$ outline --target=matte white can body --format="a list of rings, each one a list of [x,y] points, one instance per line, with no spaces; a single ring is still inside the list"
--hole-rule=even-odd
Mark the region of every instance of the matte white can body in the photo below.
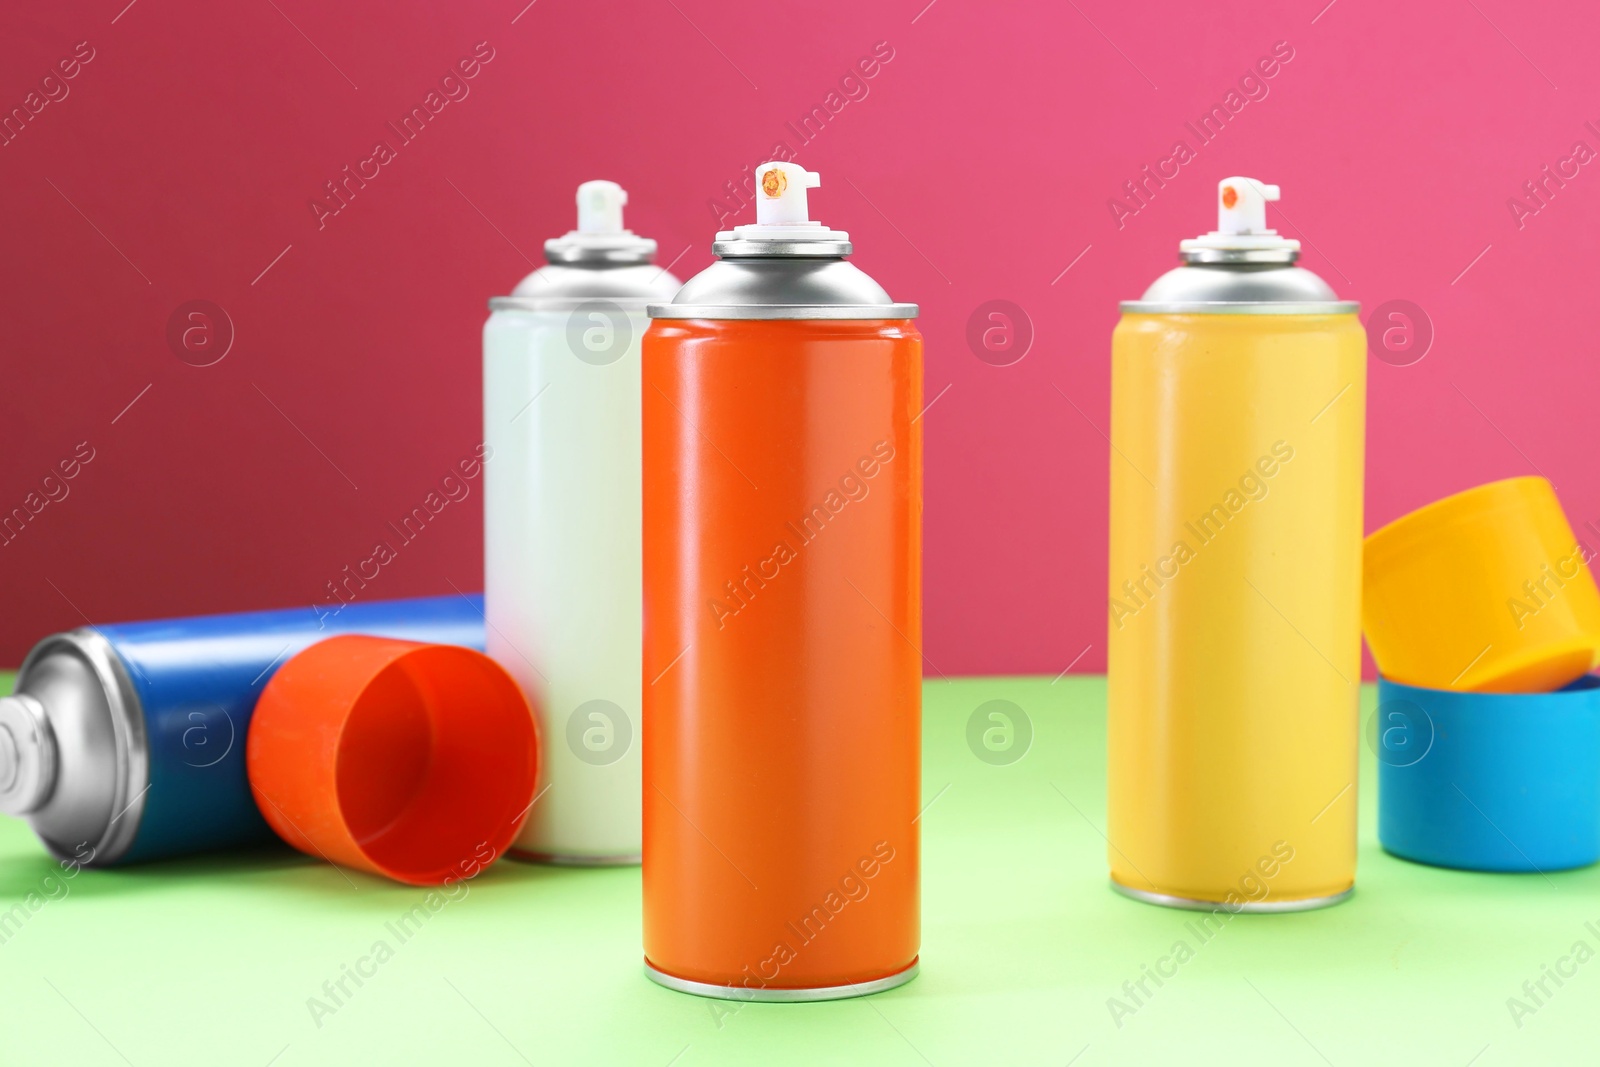
[[[640,851],[641,550],[640,339],[648,322],[642,312],[610,306],[608,312],[496,309],[484,331],[485,436],[492,450],[485,468],[485,599],[488,652],[524,686],[537,716],[541,747],[539,782],[528,818],[514,849],[524,857],[581,864],[637,862]]]

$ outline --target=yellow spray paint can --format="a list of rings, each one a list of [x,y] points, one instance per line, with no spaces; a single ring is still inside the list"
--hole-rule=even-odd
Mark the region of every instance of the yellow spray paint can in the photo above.
[[[1366,342],[1354,302],[1341,301],[1316,274],[1294,265],[1300,244],[1266,228],[1265,203],[1278,198],[1278,188],[1237,176],[1220,182],[1218,231],[1180,244],[1183,265],[1157,280],[1140,300],[1125,302],[1113,337],[1108,709],[1108,830],[1112,886],[1133,898],[1171,906],[1238,911],[1298,910],[1336,903],[1353,890],[1355,863]]]

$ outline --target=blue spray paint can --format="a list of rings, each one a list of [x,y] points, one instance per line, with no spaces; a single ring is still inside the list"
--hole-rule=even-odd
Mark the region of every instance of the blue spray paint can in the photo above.
[[[0,699],[0,812],[24,817],[53,855],[89,866],[108,866],[271,840],[272,834],[253,801],[246,771],[246,733],[258,695],[277,668],[302,649],[329,636],[354,633],[485,649],[483,597],[474,595],[344,605],[336,612],[305,608],[88,627],[47,637],[30,652],[17,676],[14,694]]]

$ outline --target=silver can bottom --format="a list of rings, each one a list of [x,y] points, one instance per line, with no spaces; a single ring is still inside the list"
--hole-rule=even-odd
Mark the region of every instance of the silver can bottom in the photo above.
[[[643,857],[638,853],[615,855],[581,855],[533,851],[511,848],[506,851],[506,857],[522,862],[571,867],[608,867],[639,866]]]
[[[653,981],[669,989],[702,997],[734,1001],[778,1003],[792,1003],[837,1000],[872,995],[906,984],[916,977],[921,966],[915,959],[906,969],[888,976],[868,982],[809,988],[754,988],[692,981],[667,974],[655,968],[646,960],[644,966],[646,975]]]
[[[1141,890],[1126,886],[1112,879],[1111,884],[1115,891],[1129,898],[1154,905],[1187,910],[1204,911],[1226,910],[1232,913],[1287,913],[1312,910],[1333,906],[1350,898],[1354,891],[1354,886],[1339,893],[1316,897],[1281,900],[1248,901],[1236,907],[1223,902],[1184,897]]]

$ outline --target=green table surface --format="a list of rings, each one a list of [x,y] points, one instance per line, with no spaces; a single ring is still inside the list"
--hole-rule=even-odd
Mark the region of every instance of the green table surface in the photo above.
[[[1194,915],[1128,901],[1108,889],[1104,838],[1104,679],[1078,677],[935,680],[926,685],[922,974],[907,986],[872,998],[810,1005],[728,1005],[663,990],[641,973],[639,870],[565,870],[499,863],[400,944],[388,927],[426,894],[279,850],[202,858],[64,878],[20,820],[0,819],[0,904],[43,902],[0,943],[0,1065],[494,1064],[929,1064],[1473,1064],[1593,1062],[1600,965],[1585,966],[1600,944],[1600,868],[1543,876],[1465,874],[1410,864],[1382,853],[1374,836],[1371,753],[1363,746],[1360,864],[1356,896],[1336,908],[1293,915],[1236,916],[1133,1013],[1116,1020],[1107,1002],[1183,938]],[[991,699],[1010,699],[1028,714],[1035,734],[1025,756],[1006,766],[981,762],[966,745],[966,721]],[[382,940],[393,952],[340,1008],[316,1017],[307,1003]],[[1549,995],[1529,1000],[1522,984],[1543,978]],[[1560,986],[1543,975],[1557,966],[1569,973]],[[1535,1009],[1513,1018],[1510,997]]]

